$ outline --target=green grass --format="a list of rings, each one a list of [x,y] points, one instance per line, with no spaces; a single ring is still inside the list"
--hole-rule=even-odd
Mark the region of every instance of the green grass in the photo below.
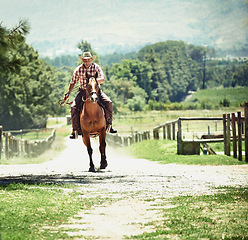
[[[245,102],[248,102],[248,87],[237,87],[235,88],[218,88],[201,90],[194,93],[192,97],[189,101],[197,102],[195,101],[203,102],[205,101],[208,105],[212,104],[214,106],[219,103],[225,99],[229,100],[230,104],[230,107],[240,107],[240,103],[241,104]]]
[[[23,139],[30,141],[41,140],[45,139],[51,135],[53,129],[43,129],[45,130],[37,131],[32,131],[27,133],[19,134],[13,134],[14,136],[18,138]]]
[[[220,143],[208,143],[209,146],[213,148],[216,152],[223,152],[223,145],[224,143],[222,142]],[[245,141],[242,141],[242,151],[245,151]],[[230,142],[230,150],[232,153],[233,149],[233,144],[234,143]],[[237,152],[238,150],[238,141],[237,143]]]
[[[125,148],[125,152],[129,152],[133,157],[147,159],[152,161],[156,161],[163,164],[175,163],[179,164],[200,165],[234,165],[245,164],[245,161],[239,161],[231,157],[224,155],[177,155],[177,142],[169,140],[148,140],[137,143]],[[213,148],[215,151],[214,147]]]
[[[41,185],[29,185],[20,183],[16,184],[3,185],[0,185],[0,240],[15,239],[71,239],[63,229],[56,228],[60,225],[68,223],[69,218],[75,216],[80,211],[88,209],[95,205],[99,205],[108,200],[97,196],[94,198],[81,198],[81,192],[75,191],[75,187],[71,186]]]
[[[14,239],[73,239],[74,237],[67,235],[68,232],[78,231],[74,228],[70,229],[69,218],[77,218],[78,213],[100,205],[104,203],[111,203],[111,201],[119,201],[106,197],[101,197],[97,196],[90,198],[82,197],[82,193],[75,185],[35,184],[11,183],[13,184],[0,185],[0,234],[1,240]],[[244,187],[234,188],[223,187],[216,190],[216,193],[212,195],[192,196],[182,196],[170,198],[162,198],[159,204],[156,202],[152,203],[162,211],[162,220],[151,221],[146,225],[151,225],[156,228],[153,232],[149,233],[144,232],[143,234],[131,237],[131,239],[233,239],[247,239],[248,235],[248,189]],[[68,227],[61,228],[60,225],[67,225]],[[152,199],[143,199],[147,201],[155,201]],[[79,238],[85,239],[82,236],[76,236]]]
[[[185,196],[175,197],[171,199],[163,199],[163,203],[160,205],[163,212],[163,220],[150,222],[150,224],[156,227],[156,231],[149,233],[145,233],[136,236],[132,236],[131,239],[187,239],[191,240],[206,239],[248,239],[248,230],[247,226],[248,222],[248,188],[221,188],[222,193],[217,193],[213,195],[193,196]]]
[[[66,123],[66,119],[58,117],[54,117],[56,118],[48,118],[47,123],[48,128],[49,126],[52,127],[50,126],[65,125]]]

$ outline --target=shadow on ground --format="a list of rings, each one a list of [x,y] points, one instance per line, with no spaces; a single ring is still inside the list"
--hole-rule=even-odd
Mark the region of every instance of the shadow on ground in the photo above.
[[[114,181],[116,182],[123,181],[121,180],[127,176],[115,176],[105,175],[100,171],[90,175],[89,176],[88,172],[83,173],[80,175],[67,174],[65,175],[58,174],[50,175],[49,174],[43,175],[26,175],[14,176],[0,177],[0,185],[6,185],[14,183],[20,183],[33,185],[34,184],[56,184],[60,185],[69,184],[96,184],[103,183],[107,181]]]

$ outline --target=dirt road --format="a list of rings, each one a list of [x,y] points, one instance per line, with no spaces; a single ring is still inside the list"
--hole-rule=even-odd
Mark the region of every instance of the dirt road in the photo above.
[[[59,182],[76,184],[82,193],[82,197],[93,197],[100,196],[113,198],[117,200],[104,205],[96,206],[91,211],[79,213],[79,216],[71,220],[69,225],[60,227],[82,229],[68,234],[73,236],[82,235],[87,237],[94,236],[92,239],[122,239],[125,235],[129,236],[139,234],[146,231],[152,231],[152,228],[145,225],[145,223],[161,218],[159,209],[154,208],[154,203],[159,203],[165,198],[181,195],[212,194],[215,190],[212,187],[223,186],[248,186],[248,165],[236,166],[190,166],[174,164],[163,165],[142,159],[135,159],[131,158],[111,147],[107,145],[107,154],[108,166],[106,170],[93,173],[88,173],[89,165],[88,155],[80,137],[78,140],[67,140],[67,148],[56,158],[51,161],[42,164],[30,165],[0,165],[0,182],[25,179],[25,181],[52,182]],[[99,160],[98,143],[93,140],[93,148],[94,152],[93,156],[95,165],[99,167],[100,163]],[[149,202],[148,199],[154,199]]]

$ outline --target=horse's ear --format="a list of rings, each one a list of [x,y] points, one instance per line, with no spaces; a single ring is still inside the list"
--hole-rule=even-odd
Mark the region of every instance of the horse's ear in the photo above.
[[[98,76],[98,72],[96,72],[95,77],[96,80]]]

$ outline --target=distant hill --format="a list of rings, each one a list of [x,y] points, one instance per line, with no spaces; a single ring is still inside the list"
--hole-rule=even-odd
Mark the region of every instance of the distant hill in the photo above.
[[[95,0],[94,2],[83,0],[39,0],[35,1],[29,0],[14,0],[8,1],[4,0],[0,0],[0,21],[5,25],[15,25],[21,17],[30,20],[32,29],[30,34],[27,39],[41,55],[53,57],[62,54],[78,54],[76,44],[82,40],[87,40],[99,55],[103,55],[118,52],[123,54],[137,50],[150,43],[169,40],[180,40],[197,45],[206,45],[224,49],[236,47],[248,47],[247,6],[246,0],[156,0],[152,1],[146,0],[117,0],[113,1],[105,0]]]

